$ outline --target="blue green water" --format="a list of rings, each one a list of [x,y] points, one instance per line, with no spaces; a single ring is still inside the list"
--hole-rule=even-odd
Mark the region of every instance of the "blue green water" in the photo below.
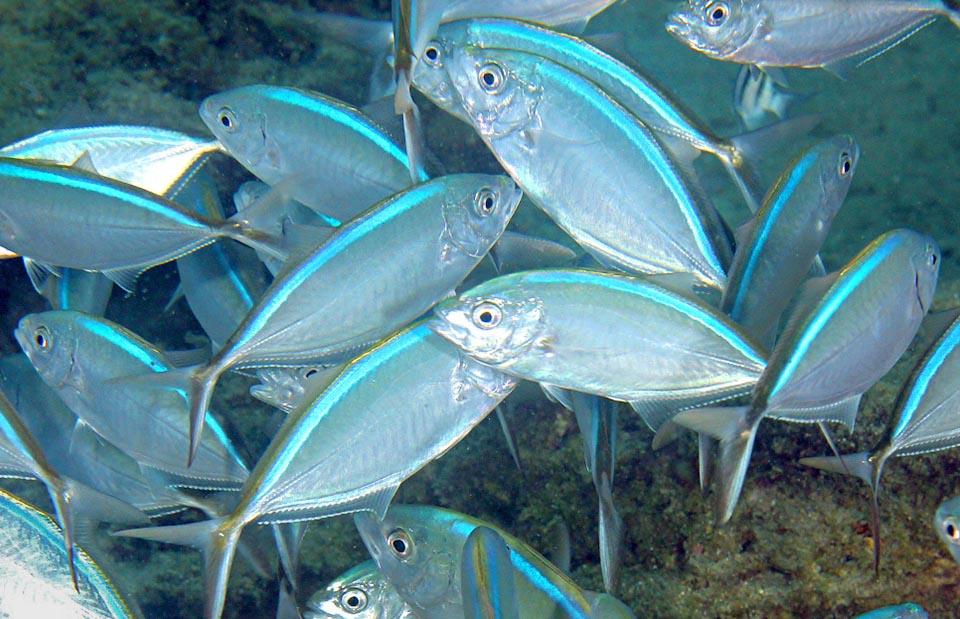
[[[698,490],[694,442],[686,438],[656,454],[649,449],[651,434],[624,410],[614,496],[627,525],[622,597],[640,617],[847,617],[884,604],[918,601],[938,617],[957,616],[960,572],[930,526],[937,503],[960,492],[957,451],[892,461],[885,473],[881,501],[884,547],[880,578],[873,578],[867,489],[858,481],[809,471],[796,464],[797,458],[827,453],[815,429],[770,422],[762,427],[742,498],[732,521],[720,530],[712,526],[712,501]],[[205,95],[242,84],[261,83],[311,88],[358,105],[364,103],[370,61],[360,53],[278,19],[257,3],[152,1],[143,3],[70,0],[36,3],[0,0],[0,144],[50,128],[113,123],[147,124],[205,135],[195,109]],[[942,20],[841,80],[825,72],[787,72],[794,90],[810,95],[792,111],[823,115],[815,135],[853,134],[863,154],[850,192],[822,252],[828,270],[838,267],[881,232],[903,225],[935,235],[944,256],[935,310],[960,304],[960,215],[955,207],[960,200],[960,31]],[[596,496],[582,462],[580,439],[572,417],[530,391],[508,408],[517,432],[524,472],[516,472],[494,419],[485,423],[460,446],[404,485],[398,500],[443,505],[494,521],[535,546],[547,546],[542,536],[551,518],[562,516],[572,533],[574,578],[586,588],[601,588],[596,538]],[[730,100],[737,67],[704,58],[676,43],[662,28],[672,1],[627,0],[594,20],[589,32],[624,32],[626,48],[640,64],[724,136],[740,131]],[[149,617],[196,617],[202,610],[200,556],[192,550],[107,540],[115,562],[109,569],[126,584]],[[166,314],[159,314],[176,285],[175,269],[168,265],[147,273],[133,297],[115,294],[107,315],[166,347],[192,344],[201,331],[182,302]],[[366,556],[349,518],[311,524],[304,551],[301,603],[319,586]],[[450,172],[491,170],[495,164],[468,128],[425,105],[428,141]],[[248,459],[261,450],[272,422],[270,412],[242,394],[248,383],[235,377],[218,388],[217,402]],[[46,307],[32,291],[17,260],[0,263],[0,352],[16,352],[11,332],[20,316]],[[907,366],[904,362],[867,395],[854,436],[838,431],[841,450],[867,449],[878,439]],[[276,583],[260,580],[238,561],[230,582],[225,617],[273,617]],[[737,193],[717,166],[701,162],[712,196],[735,221],[744,214]],[[298,2],[291,5],[385,19],[389,2]],[[234,163],[221,156],[213,162],[224,197],[248,176]],[[537,225],[538,215],[527,212],[517,218],[520,225]],[[784,145],[779,161],[789,158],[791,149]]]

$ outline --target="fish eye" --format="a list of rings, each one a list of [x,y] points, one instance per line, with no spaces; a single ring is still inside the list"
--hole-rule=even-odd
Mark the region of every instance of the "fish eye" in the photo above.
[[[496,196],[493,191],[488,188],[483,188],[475,195],[475,202],[478,214],[485,217],[493,213],[496,205]]]
[[[936,252],[931,252],[928,258],[928,263],[930,267],[934,267],[937,265],[938,261],[938,257]]]
[[[394,555],[398,558],[403,559],[408,557],[412,554],[413,548],[412,540],[407,532],[401,529],[397,529],[390,533],[387,539],[387,543]]]
[[[435,42],[431,42],[424,51],[423,55],[425,61],[429,66],[436,67],[440,66],[442,62],[442,56],[440,48]]]
[[[943,529],[949,539],[953,542],[960,542],[960,527],[958,527],[955,517],[951,517],[947,518],[943,525]]]
[[[839,159],[838,170],[840,177],[843,178],[847,176],[851,172],[852,168],[852,159],[848,152],[842,152]]]
[[[368,603],[368,597],[365,591],[358,588],[349,588],[342,592],[339,599],[341,607],[352,613],[357,613],[365,609]]]
[[[228,107],[223,107],[218,111],[217,118],[221,126],[229,133],[234,133],[238,127],[237,119],[235,113]]]
[[[490,62],[479,68],[478,75],[479,83],[482,89],[489,94],[498,94],[502,89],[505,82],[505,73],[502,67],[498,63]]]
[[[705,15],[707,24],[714,27],[722,25],[728,16],[729,14],[729,8],[725,2],[717,2],[715,3],[708,3],[705,7]]]
[[[53,343],[51,335],[49,331],[46,327],[40,326],[34,333],[33,339],[38,349],[45,351],[49,350],[52,346]]]
[[[502,320],[502,309],[497,305],[490,302],[482,302],[473,308],[471,316],[473,323],[478,327],[482,329],[492,329],[498,326]]]

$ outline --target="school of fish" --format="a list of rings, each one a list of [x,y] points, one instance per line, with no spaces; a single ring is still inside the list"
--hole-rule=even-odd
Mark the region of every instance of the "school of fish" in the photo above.
[[[734,85],[734,109],[749,132],[722,139],[619,50],[579,37],[587,23],[616,0],[489,2],[474,0],[392,0],[392,21],[377,23],[339,15],[309,15],[317,30],[364,45],[377,56],[368,107],[361,108],[317,92],[264,83],[211,94],[198,105],[207,137],[146,126],[111,125],[50,130],[0,148],[0,246],[6,256],[22,259],[31,283],[52,309],[21,316],[14,335],[23,353],[0,358],[0,454],[3,476],[41,480],[53,502],[53,520],[4,491],[0,498],[0,610],[7,616],[141,617],[82,547],[93,523],[111,523],[113,535],[188,546],[201,552],[206,619],[223,616],[232,565],[238,553],[264,578],[280,578],[279,617],[417,619],[633,618],[621,600],[624,522],[613,489],[618,414],[640,415],[655,449],[696,432],[700,486],[716,495],[716,524],[735,518],[762,419],[818,425],[833,455],[803,459],[803,465],[859,477],[871,487],[873,568],[881,566],[879,480],[887,460],[960,446],[960,307],[931,313],[942,257],[935,237],[895,224],[830,273],[819,256],[864,156],[854,135],[809,137],[818,118],[788,113],[803,97],[784,82],[783,68],[823,69],[845,76],[942,16],[960,27],[956,0],[687,0],[670,15],[665,28],[681,43],[712,58],[744,65]],[[583,437],[585,464],[596,491],[603,593],[584,590],[570,577],[569,557],[549,559],[496,525],[442,508],[394,503],[402,483],[452,448],[507,400],[522,381],[538,384],[545,399],[573,412]],[[184,297],[209,342],[198,350],[166,351],[105,317],[115,285],[131,295],[145,270],[175,260]],[[299,555],[306,522],[350,513],[371,559],[312,595],[299,587]],[[922,352],[892,405],[889,432],[872,450],[841,456],[833,439],[834,423],[853,430],[863,394],[884,377],[912,346]],[[249,395],[286,413],[259,459],[245,463],[231,437],[231,411],[214,402],[220,379],[233,370],[254,378]],[[450,173],[432,154],[419,107],[428,101],[472,128],[503,170]],[[213,156],[232,158],[250,174],[225,209],[209,163]],[[960,498],[946,501],[930,519],[949,552],[960,562]],[[716,205],[710,186],[727,183],[750,216],[736,220]],[[511,222],[522,206],[555,224],[555,234],[540,237]],[[926,618],[919,605],[904,601],[860,618]],[[719,179],[709,178],[693,161],[703,152],[715,159]],[[189,510],[203,516],[166,525],[153,520]],[[772,179],[764,168],[776,152],[787,153]]]

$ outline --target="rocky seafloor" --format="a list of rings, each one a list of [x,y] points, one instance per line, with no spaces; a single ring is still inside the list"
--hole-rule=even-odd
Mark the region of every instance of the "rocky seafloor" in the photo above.
[[[960,572],[931,527],[938,502],[960,492],[958,450],[890,461],[884,474],[881,498],[883,557],[879,577],[873,577],[868,489],[858,480],[804,469],[796,459],[828,451],[816,428],[768,421],[761,428],[740,506],[729,524],[715,528],[711,495],[702,496],[697,481],[695,441],[687,436],[656,453],[650,449],[651,434],[634,414],[622,410],[614,496],[626,524],[622,597],[640,618],[846,618],[882,605],[911,601],[922,603],[937,618],[960,614]],[[323,38],[271,6],[225,0],[207,2],[62,0],[40,3],[0,0],[0,144],[50,128],[119,122],[152,125],[205,135],[195,109],[204,96],[237,85],[262,83],[309,88],[362,105],[371,61],[354,49]],[[835,223],[822,256],[829,269],[838,267],[881,232],[904,225],[935,235],[944,257],[935,310],[960,305],[960,216],[956,209],[960,196],[960,32],[943,20],[841,80],[825,72],[788,72],[794,90],[808,95],[793,111],[823,115],[815,136],[850,133],[862,144],[862,158],[850,193]],[[600,590],[596,496],[583,464],[581,441],[573,417],[527,388],[507,406],[520,450],[522,472],[515,469],[496,421],[490,418],[457,447],[402,486],[397,500],[446,506],[492,521],[539,548],[549,547],[546,533],[553,518],[562,517],[571,532],[573,576],[581,586]],[[668,37],[662,26],[672,1],[624,0],[596,19],[587,32],[622,32],[630,55],[724,136],[740,131],[729,103],[736,67],[703,58]],[[198,617],[203,609],[200,553],[170,546],[108,538],[100,543],[111,551],[110,573],[131,592],[148,618]],[[160,315],[177,282],[170,265],[147,272],[133,297],[115,293],[107,316],[166,346],[175,348],[196,340],[201,331],[182,302]],[[311,524],[304,546],[301,603],[317,588],[366,556],[349,516]],[[246,378],[223,380],[215,401],[251,463],[266,443],[274,415],[245,395]],[[428,143],[450,172],[496,169],[469,128],[424,104]],[[913,352],[865,397],[855,434],[836,431],[842,451],[869,449],[882,433],[896,393],[909,367]],[[16,352],[11,330],[22,315],[46,308],[15,261],[0,263],[0,352]],[[232,574],[224,617],[268,618],[275,613],[276,583],[257,579],[240,560]],[[372,2],[290,2],[285,7],[387,18],[389,1]],[[707,186],[735,222],[744,214],[725,178],[707,162],[701,163]],[[212,162],[225,200],[247,173],[221,156]],[[535,211],[519,215],[520,224],[540,225]],[[796,146],[783,145],[784,162]]]

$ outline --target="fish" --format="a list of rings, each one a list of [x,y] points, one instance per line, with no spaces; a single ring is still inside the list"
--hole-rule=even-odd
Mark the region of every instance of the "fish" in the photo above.
[[[154,385],[187,389],[190,399],[190,462],[197,446],[212,393],[220,374],[231,368],[294,367],[321,363],[330,365],[345,362],[372,344],[415,319],[451,292],[484,257],[510,220],[523,194],[507,176],[465,174],[440,177],[397,193],[340,228],[327,242],[299,257],[276,277],[225,344],[206,364],[184,368],[165,376],[156,376]],[[362,274],[362,284],[356,284],[357,274]]]
[[[34,286],[40,291],[45,272],[55,272],[59,266],[101,272],[125,290],[131,292],[138,274],[151,267],[170,261],[224,237],[276,254],[268,235],[247,227],[241,219],[212,219],[194,215],[176,203],[136,187],[74,168],[9,158],[0,160],[0,192],[4,197],[0,210],[0,244],[30,260],[33,266],[27,268]]]
[[[446,60],[454,50],[468,45],[483,48],[512,49],[546,58],[595,83],[603,93],[615,100],[647,127],[661,137],[678,158],[691,161],[699,152],[710,153],[719,159],[741,192],[752,213],[761,205],[765,188],[751,162],[763,158],[770,148],[806,131],[816,122],[813,116],[780,124],[765,131],[720,139],[701,119],[685,108],[679,100],[639,67],[626,64],[584,40],[527,22],[493,18],[479,18],[442,24],[435,39],[430,42],[424,52],[424,61],[417,65],[412,76],[413,85],[440,107],[469,123],[469,118],[463,114],[458,95],[447,74]]]
[[[743,65],[738,72],[733,91],[733,108],[747,131],[754,131],[766,125],[771,114],[780,119],[786,118],[787,109],[803,97],[788,91],[766,71],[758,70],[754,65]]]
[[[458,442],[515,388],[516,380],[468,359],[420,322],[404,330],[351,362],[331,385],[316,398],[291,412],[254,468],[233,511],[219,518],[183,525],[121,531],[117,535],[188,545],[203,550],[206,588],[204,615],[207,619],[218,619],[223,611],[228,575],[241,531],[250,523],[266,524],[315,519],[367,509],[382,516],[401,483]]]
[[[890,49],[940,17],[946,17],[960,28],[960,6],[953,0],[873,0],[858,2],[839,0],[805,0],[801,3],[790,0],[688,0],[667,18],[666,28],[669,33],[694,50],[716,59],[762,67],[824,68],[841,76]]]
[[[354,519],[365,546],[382,571],[400,594],[425,619],[438,619],[464,615],[464,597],[462,589],[462,555],[469,536],[479,527],[489,528],[503,540],[507,546],[514,587],[520,616],[533,619],[552,617],[590,617],[591,606],[582,590],[568,577],[527,544],[490,524],[460,513],[436,507],[397,504],[390,507],[385,517],[379,518],[370,512],[356,512]],[[504,577],[502,572],[493,576],[498,580]]]
[[[371,558],[350,569],[310,596],[303,614],[303,619],[415,619],[419,617],[417,611],[404,601],[390,581],[383,574]]]
[[[186,466],[184,456],[188,443],[188,403],[183,391],[150,389],[135,381],[123,381],[124,377],[167,372],[173,368],[172,361],[154,346],[132,332],[108,320],[73,311],[52,311],[24,316],[15,331],[15,337],[43,379],[91,429],[143,465],[160,470],[175,480],[176,485],[204,489],[236,489],[246,481],[248,471],[224,430],[217,421],[211,418],[199,442],[198,454],[191,468]]]
[[[476,48],[469,45],[453,50],[443,62],[465,112],[478,134],[525,194],[565,232],[604,266],[635,274],[689,273],[700,287],[722,289],[732,252],[724,223],[694,177],[680,166],[654,135],[621,106],[585,78],[556,63],[536,55],[512,50]]]
[[[939,324],[931,329],[939,334],[914,367],[897,396],[886,433],[870,451],[835,457],[818,457],[801,459],[801,464],[829,471],[855,475],[864,481],[870,489],[872,497],[872,521],[875,569],[878,569],[880,543],[878,498],[881,474],[886,463],[891,457],[901,457],[943,450],[960,445],[960,423],[956,422],[957,411],[960,406],[960,384],[955,380],[960,367],[960,311],[949,311],[930,316],[930,321]],[[946,322],[946,327],[938,328],[941,322]]]
[[[648,414],[665,409],[671,412],[696,403],[713,402],[749,393],[766,366],[765,354],[728,319],[701,301],[668,290],[647,279],[589,270],[560,269],[531,271],[498,277],[436,305],[430,327],[480,362],[526,380],[623,401]]]
[[[954,560],[960,563],[960,500],[956,497],[944,501],[939,505],[935,513],[934,522],[934,527],[937,534],[944,543]]]
[[[881,235],[855,256],[841,271],[807,284],[807,294],[776,343],[763,374],[752,393],[749,406],[705,408],[680,412],[670,421],[720,440],[720,487],[717,521],[722,524],[731,518],[743,485],[759,422],[766,417],[798,422],[840,421],[852,429],[861,395],[887,373],[909,346],[932,302],[939,270],[940,249],[930,236],[906,229],[897,229]]]
[[[833,220],[847,194],[859,161],[860,147],[851,136],[841,135],[823,140],[804,150],[787,166],[767,195],[759,211],[738,233],[737,246],[719,308],[761,342],[769,345],[773,340],[779,318],[800,285],[806,278],[826,238]]]
[[[520,619],[521,613],[514,578],[514,570],[510,557],[510,551],[504,539],[497,531],[485,526],[478,526],[468,535],[461,553],[461,587],[462,601],[465,619]]]
[[[88,619],[133,619],[141,615],[131,601],[122,597],[104,572],[82,549],[77,548],[75,553],[66,553],[59,542],[60,531],[49,516],[0,489],[0,562],[3,566],[4,578],[0,588],[0,614],[11,619],[31,619],[37,617],[72,617]],[[75,585],[69,585],[72,568],[75,568]]]
[[[897,605],[884,607],[857,616],[853,619],[928,619],[929,615],[920,605],[913,603],[908,603]]]
[[[296,200],[320,213],[346,222],[374,204],[411,185],[407,156],[378,125],[359,110],[336,99],[313,91],[264,85],[249,85],[214,94],[204,99],[199,108],[200,117],[230,155],[261,180],[274,188],[283,198]],[[430,177],[421,165],[416,168],[414,182],[425,182]]]

